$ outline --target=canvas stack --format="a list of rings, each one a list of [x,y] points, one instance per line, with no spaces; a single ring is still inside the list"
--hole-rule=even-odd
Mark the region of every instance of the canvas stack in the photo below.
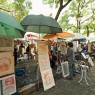
[[[55,86],[54,78],[53,77],[52,70],[50,66],[50,64],[48,52],[48,46],[45,41],[38,41],[37,45],[38,47],[38,61],[40,70],[43,83],[44,91],[47,90],[52,87]]]
[[[14,41],[13,37],[5,36],[0,36],[0,95],[10,95],[16,92],[16,84],[14,70],[14,59],[13,55],[14,47]]]

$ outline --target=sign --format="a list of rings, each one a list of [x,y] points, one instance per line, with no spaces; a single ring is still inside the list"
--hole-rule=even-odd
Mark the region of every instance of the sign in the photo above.
[[[37,45],[38,43],[38,55],[47,54],[48,54],[48,46],[47,46],[45,41],[38,41]]]
[[[43,70],[49,69],[47,68],[50,68],[50,63],[48,54],[44,54],[46,55],[38,55],[39,64],[41,72]]]
[[[69,76],[70,72],[69,71],[68,61],[63,62],[61,63],[62,73],[63,77],[65,77]]]
[[[13,37],[7,36],[0,36],[0,51],[13,51],[14,49],[14,41]]]
[[[13,53],[11,52],[0,52],[0,76],[6,75],[9,74],[14,73],[14,60]]]
[[[13,74],[14,75],[10,75],[6,77],[3,77],[2,80],[2,85],[3,91],[3,95],[10,95],[16,92],[16,86],[15,75]]]
[[[54,86],[55,86],[54,80],[51,68],[49,69],[48,69],[41,71],[41,74],[43,82],[44,90],[46,90]]]

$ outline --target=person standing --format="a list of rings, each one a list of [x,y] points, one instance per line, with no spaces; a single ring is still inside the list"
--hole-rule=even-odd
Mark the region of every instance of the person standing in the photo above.
[[[15,43],[14,48],[14,59],[15,67],[17,64],[17,56],[18,52],[17,43]]]
[[[25,52],[25,47],[22,42],[21,45],[20,44],[19,49],[20,57],[23,57]]]
[[[69,70],[70,74],[68,79],[72,80],[73,78],[74,73],[73,70],[74,66],[75,56],[73,48],[73,44],[74,43],[70,42],[68,44],[67,54],[67,58],[68,60]]]

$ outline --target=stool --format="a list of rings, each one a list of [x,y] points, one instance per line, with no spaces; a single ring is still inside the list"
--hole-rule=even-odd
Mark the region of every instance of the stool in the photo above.
[[[87,75],[87,70],[90,68],[88,66],[84,65],[80,65],[81,69],[81,78],[78,83],[80,83],[82,80],[84,78],[86,82],[87,86],[89,86],[87,79],[90,81],[91,81],[89,77]]]

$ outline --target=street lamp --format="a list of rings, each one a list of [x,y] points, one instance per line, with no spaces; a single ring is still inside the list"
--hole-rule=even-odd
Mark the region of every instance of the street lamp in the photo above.
[[[78,33],[80,33],[81,27],[81,21],[82,17],[80,13],[78,16]]]

